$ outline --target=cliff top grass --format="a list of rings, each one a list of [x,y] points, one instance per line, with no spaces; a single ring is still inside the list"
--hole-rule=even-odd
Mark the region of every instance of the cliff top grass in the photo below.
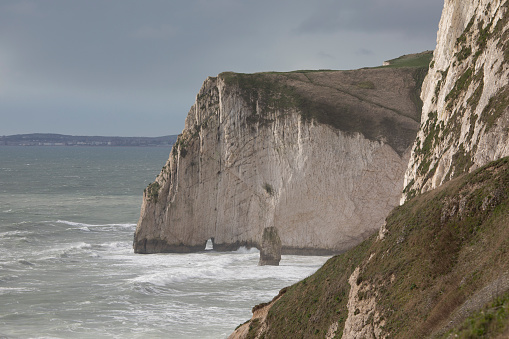
[[[390,338],[413,338],[440,337],[455,327],[455,333],[463,333],[465,338],[476,337],[467,334],[491,330],[486,337],[493,337],[507,330],[509,319],[507,315],[507,292],[509,288],[509,193],[509,158],[504,158],[475,171],[452,180],[437,189],[415,197],[393,211],[387,218],[385,238],[381,240],[375,235],[353,249],[332,258],[313,275],[287,288],[285,294],[268,310],[266,338],[286,337],[324,338],[332,323],[337,323],[339,327],[334,338],[340,338],[349,312],[346,306],[350,289],[348,279],[357,266],[361,268],[356,284],[362,287],[358,295],[359,299],[376,298],[376,309],[384,323],[377,323]],[[464,324],[465,319],[489,303],[498,303],[489,307],[494,315],[485,317],[478,314]],[[502,312],[492,307],[505,307]],[[374,317],[365,320],[374,324]]]
[[[268,72],[249,74],[225,72],[218,76],[228,85],[229,89],[239,94],[255,113],[247,121],[251,123],[269,123],[278,115],[285,114],[292,110],[299,112],[303,120],[328,125],[336,129],[349,133],[361,133],[368,139],[386,142],[401,154],[412,144],[419,126],[422,104],[419,95],[423,79],[427,72],[431,53],[424,52],[412,56],[408,55],[395,59],[393,66],[344,71],[322,70],[307,70],[288,72]]]
[[[387,65],[381,67],[394,68],[398,68],[407,67],[414,68],[412,67],[423,68],[428,68],[432,60],[433,56],[433,51],[426,51],[420,53],[404,55],[397,58],[386,61]]]

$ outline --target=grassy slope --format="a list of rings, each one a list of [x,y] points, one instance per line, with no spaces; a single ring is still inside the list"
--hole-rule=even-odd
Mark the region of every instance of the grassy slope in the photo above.
[[[387,234],[384,240],[378,240],[373,236],[357,247],[341,255],[332,258],[312,276],[288,288],[287,292],[270,309],[267,320],[268,330],[262,334],[264,338],[323,338],[332,323],[339,322],[336,337],[340,338],[348,312],[346,305],[350,288],[348,278],[355,268],[360,265],[361,273],[357,283],[373,285],[372,295],[376,295],[377,309],[385,322],[384,331],[393,338],[428,337],[444,334],[452,320],[452,325],[458,325],[475,309],[481,309],[484,304],[506,290],[509,285],[507,279],[509,266],[509,158],[504,158],[474,172],[460,177],[447,183],[438,189],[414,198],[394,210],[387,219]],[[458,333],[480,333],[476,327],[490,328],[494,331],[487,338],[502,332],[508,323],[507,316],[496,316],[459,327]],[[473,305],[470,309],[465,307],[467,300]],[[255,325],[252,329],[252,336],[259,327]]]
[[[388,61],[389,65],[383,67],[393,68],[408,67],[428,67],[432,59],[433,53],[434,52],[428,51],[420,53],[405,55],[399,57]]]
[[[492,302],[488,304],[481,310],[472,315],[461,325],[445,334],[443,338],[488,338],[490,337],[509,338],[509,293],[505,293],[503,296],[494,298]]]

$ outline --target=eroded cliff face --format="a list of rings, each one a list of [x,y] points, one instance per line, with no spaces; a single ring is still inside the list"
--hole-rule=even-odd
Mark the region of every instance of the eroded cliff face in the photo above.
[[[413,148],[408,170],[405,176],[405,191],[402,201],[417,194],[434,188],[466,171],[471,171],[491,161],[509,155],[509,71],[508,12],[509,2],[505,0],[474,0],[470,1],[446,0],[438,33],[436,50],[427,76],[423,84],[422,98],[423,102],[421,126]]]
[[[135,233],[134,248],[136,253],[173,252],[189,252],[203,250],[208,239],[213,239],[214,250],[233,250],[241,246],[262,248],[263,231],[269,229],[279,237],[265,237],[276,240],[268,252],[278,254],[277,245],[283,253],[323,254],[343,251],[357,244],[380,227],[389,211],[398,204],[411,146],[418,128],[419,104],[413,98],[418,82],[415,69],[373,69],[355,71],[246,74],[225,73],[205,81],[186,119],[185,128],[173,148],[168,161],[155,181],[145,190],[140,219]]]

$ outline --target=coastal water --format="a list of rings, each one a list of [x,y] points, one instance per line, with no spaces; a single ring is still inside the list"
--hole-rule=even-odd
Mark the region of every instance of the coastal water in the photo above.
[[[139,216],[143,190],[155,177],[168,158],[169,148],[59,147],[0,147],[0,338],[225,338],[238,325],[251,317],[251,308],[258,303],[269,301],[281,289],[311,274],[326,261],[326,257],[284,256],[280,267],[257,266],[258,254],[256,250],[241,249],[235,252],[219,253],[212,251],[190,254],[134,255],[132,248],[133,233]]]

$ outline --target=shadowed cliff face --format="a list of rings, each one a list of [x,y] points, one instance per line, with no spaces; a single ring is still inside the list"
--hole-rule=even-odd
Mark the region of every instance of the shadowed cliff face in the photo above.
[[[243,74],[225,73],[205,81],[186,119],[185,128],[173,148],[168,161],[155,181],[145,191],[141,214],[134,238],[134,248],[137,253],[172,252],[191,252],[203,250],[208,239],[213,238],[214,249],[219,251],[236,250],[239,246],[258,247],[265,253],[279,253],[277,248],[263,250],[261,241],[264,230],[271,228],[278,234],[282,253],[312,254],[329,254],[346,250],[364,239],[381,225],[388,212],[398,203],[411,144],[418,128],[419,104],[414,98],[423,69],[409,68],[342,71]],[[275,262],[270,258],[265,258],[265,262]]]

